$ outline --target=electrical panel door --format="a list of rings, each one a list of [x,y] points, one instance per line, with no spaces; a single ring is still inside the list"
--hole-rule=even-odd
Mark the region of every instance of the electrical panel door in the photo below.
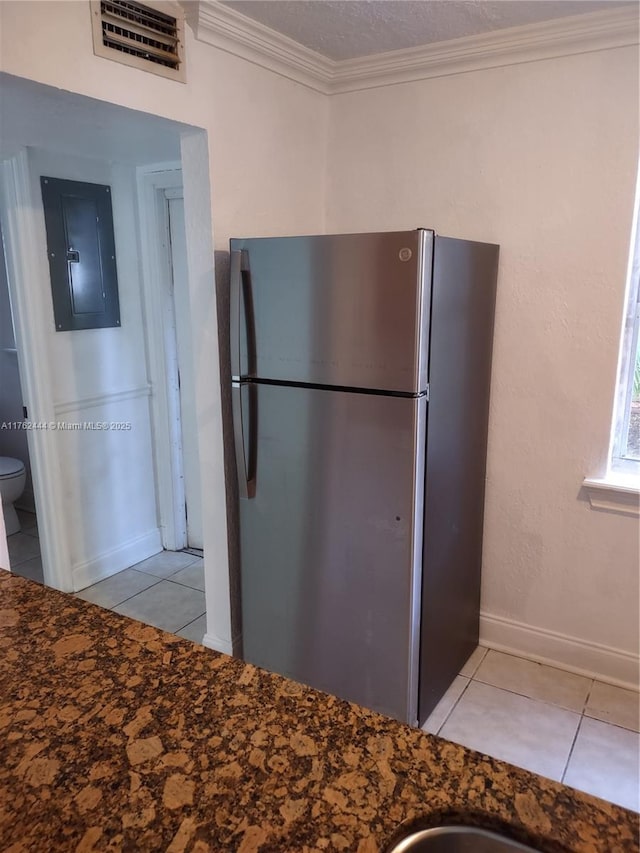
[[[110,187],[91,183],[43,177],[41,183],[47,239],[47,250],[50,270],[55,326],[57,331],[66,331],[120,326],[120,316]]]

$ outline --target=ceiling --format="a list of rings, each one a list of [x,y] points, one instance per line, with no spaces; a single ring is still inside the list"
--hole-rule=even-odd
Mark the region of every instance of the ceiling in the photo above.
[[[329,59],[339,61],[428,44],[548,20],[623,6],[637,7],[637,2],[619,2],[615,0],[225,0],[223,4],[265,25]]]

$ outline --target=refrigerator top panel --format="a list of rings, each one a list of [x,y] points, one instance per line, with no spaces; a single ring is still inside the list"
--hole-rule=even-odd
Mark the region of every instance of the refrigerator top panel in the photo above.
[[[426,389],[428,370],[428,343],[433,231],[421,230],[398,232],[275,238],[231,239],[231,345],[233,377],[417,394]]]

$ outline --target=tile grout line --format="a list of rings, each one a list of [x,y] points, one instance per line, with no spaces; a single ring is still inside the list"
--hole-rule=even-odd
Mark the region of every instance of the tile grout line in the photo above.
[[[630,732],[633,734],[640,735],[640,733],[637,729],[626,726],[619,723],[615,723],[609,720],[604,720],[598,717],[592,717],[586,714],[583,714],[582,717],[586,720],[597,723],[614,728],[619,729],[626,732]]]
[[[597,681],[600,679],[594,678],[590,675],[582,674],[569,669],[565,669],[559,664],[548,663],[544,661],[526,657],[522,654],[516,654],[512,652],[508,652],[486,646],[487,651],[493,651],[498,654],[513,658],[540,666],[558,671],[565,674],[593,681]],[[622,687],[613,682],[599,682],[621,689],[630,689]]]
[[[170,634],[177,636],[177,632],[182,630],[202,616],[206,615],[206,611],[193,619],[181,627],[175,629],[171,628],[163,627],[157,624],[148,621],[138,616],[130,616],[126,614],[121,614],[117,612],[116,608],[120,607],[123,604],[147,590],[142,590],[141,592],[112,607],[103,609],[116,613],[116,615],[123,616],[132,620],[164,632]],[[152,585],[156,586],[157,584]]]
[[[179,569],[173,574],[166,577],[159,578],[157,575],[152,575],[149,573],[139,570],[131,569],[141,574],[158,578],[159,581],[165,581],[200,592],[204,594],[206,592],[198,587],[193,587],[188,584],[174,579],[176,574],[180,573],[180,572],[189,567],[190,566],[186,566],[180,569]]]
[[[587,691],[587,693],[583,703],[582,711],[581,712],[582,716],[585,716],[587,707],[592,693],[594,689],[596,679],[591,679],[591,682]]]
[[[176,630],[174,633],[177,634],[178,632],[183,630],[196,621],[204,616],[206,616],[206,610],[205,612],[196,617],[192,620]]]
[[[584,716],[580,711],[576,711],[565,708],[554,703],[547,702],[501,687],[496,686],[480,680],[474,676],[470,678],[468,683],[440,728],[437,733],[438,735],[442,728],[471,683],[473,681],[479,684],[483,684],[494,689],[502,690],[521,697],[529,701],[538,702],[578,716],[578,721],[575,732],[572,739],[570,748],[567,759],[564,765],[562,772],[555,781],[562,782],[566,773],[581,726]],[[585,707],[590,691],[590,689],[582,706]],[[476,670],[476,674],[480,668],[480,664]]]
[[[135,564],[122,570],[122,572],[130,570],[135,571],[139,574],[143,575],[147,577],[151,577],[155,578],[155,582],[122,600],[115,603],[112,606],[106,607],[103,605],[98,604],[95,606],[100,606],[109,611],[114,611],[114,608],[118,607],[134,598],[139,595],[151,589],[156,586],[160,583],[164,581],[169,581],[176,574],[186,568],[193,565],[198,558],[196,556],[196,559],[190,563],[178,569],[171,575],[166,578],[157,576],[139,569],[135,569],[135,565],[139,565],[140,564]],[[116,577],[120,572],[115,573],[115,574],[96,582],[85,589],[90,589],[95,586],[108,580],[113,577]],[[200,592],[204,593],[203,591],[193,587],[190,587],[177,581],[170,581],[180,586]],[[77,596],[76,592],[71,594],[75,597]],[[97,604],[97,603],[88,601],[87,603]],[[85,599],[78,599],[81,600],[87,600]],[[190,622],[185,624],[191,624]],[[183,630],[181,628],[177,630]]]
[[[460,694],[457,698],[449,711],[445,716],[443,721],[434,734],[437,736],[440,732],[455,709],[463,695],[466,691],[470,683],[473,678],[473,674],[468,676],[464,675],[460,672],[457,677],[465,678],[467,682]],[[475,648],[484,648],[485,652],[473,671],[474,675],[489,651],[488,647],[484,647],[479,645]]]
[[[123,604],[135,597],[144,593],[158,585],[159,583],[166,582],[172,582],[179,586],[199,592],[200,592],[204,595],[203,591],[193,587],[189,587],[188,585],[179,583],[179,582],[170,580],[171,576],[168,578],[159,578],[157,576],[147,575],[150,577],[156,577],[156,582],[123,600],[113,605],[114,608]],[[147,573],[139,572],[142,574],[149,574]],[[104,608],[111,610],[112,608]],[[182,628],[178,629],[182,631]]]
[[[570,747],[565,761],[561,766],[561,770],[560,774],[545,774],[557,781],[566,783],[565,779],[576,749],[577,741],[581,733],[584,720],[591,719],[581,712],[569,711],[576,717],[574,733],[570,736]],[[472,748],[495,757],[500,757],[504,760],[510,761],[518,766],[524,766],[512,758],[506,758],[484,747],[476,745]],[[602,791],[596,791],[587,787],[581,786],[577,786],[579,790],[584,790],[586,793],[606,799],[612,802],[618,802],[618,800],[613,800],[610,793],[605,796]],[[442,729],[465,693],[468,688],[468,684],[445,719],[442,726],[439,727],[436,734],[442,737]],[[586,697],[583,701],[583,707],[586,707],[590,694],[588,691]],[[521,697],[529,701],[539,701],[528,697]],[[612,723],[605,723],[606,727],[616,727]],[[482,684],[475,677],[469,680]],[[596,679],[589,679],[589,682],[595,683]],[[464,740],[460,741],[455,741],[467,745]],[[563,708],[559,710],[568,710]],[[494,688],[497,689],[505,689],[503,688]],[[487,686],[493,687],[491,684]]]
[[[159,578],[156,576],[151,576],[156,578],[157,582],[127,598],[122,601],[115,604],[111,607],[105,609],[112,612],[116,612],[115,608],[119,607],[123,604],[144,593],[158,585],[166,581],[171,582],[170,577],[166,578]],[[173,630],[162,628],[157,625],[153,625],[145,620],[137,619],[142,624],[146,624],[166,632],[177,636],[178,632],[183,630],[204,615],[206,617],[206,608],[205,611],[181,626]],[[204,595],[203,591],[177,582],[173,582],[178,586],[198,592]],[[140,574],[152,575],[139,571]],[[178,569],[177,572],[182,571],[182,569]],[[127,617],[130,618],[137,618],[135,617]]]
[[[457,706],[473,679],[475,674],[486,657],[489,650],[488,647],[483,647],[478,644],[477,648],[484,648],[485,651],[480,660],[474,669],[472,674],[468,676],[465,676],[458,672],[458,677],[466,678],[467,682],[463,689],[446,715],[442,723],[437,729],[435,733],[436,737],[438,735]]]
[[[582,711],[566,707],[555,702],[528,695],[528,694],[519,692],[513,689],[494,684],[494,683],[483,681],[475,677],[471,678],[478,683],[494,689],[503,691],[540,704],[556,708],[559,710],[574,714],[582,717]]]
[[[205,594],[205,590],[201,589],[198,587],[191,586],[184,582],[172,579],[175,576],[171,576],[165,580],[177,585],[185,587]]]
[[[595,679],[591,679],[585,698],[583,701],[582,710],[580,714],[580,718],[574,735],[563,771],[560,777],[560,782],[563,783],[570,763],[578,736],[581,729],[582,723],[585,718],[585,712],[592,692],[595,684]]]
[[[17,563],[11,560],[11,555],[9,555],[9,562],[11,566],[11,570],[20,566],[32,560],[41,558],[41,553],[34,555],[23,560]]]
[[[473,678],[469,677],[467,683],[454,703],[450,710],[446,715],[442,723],[438,728],[435,734],[439,736],[442,729],[457,706],[463,696],[467,690]]]
[[[140,594],[155,587],[160,583],[162,579],[158,579],[157,582],[152,584],[144,589],[139,591],[119,602],[113,605],[114,606],[106,609],[112,610],[116,607],[120,606]]]
[[[543,699],[529,695],[508,687],[504,687],[478,678],[478,672],[487,655],[485,654],[472,675],[471,679],[481,684],[508,692],[531,700],[582,716],[585,715],[586,708],[596,679],[585,676],[579,676],[591,682],[587,692],[586,697],[583,701],[581,710],[573,708],[569,708],[554,701]],[[541,662],[503,652],[497,652],[500,654],[511,657],[530,663],[534,663],[540,666],[556,670],[562,673],[572,674],[565,670],[545,664]],[[492,650],[490,647],[486,647],[488,652]]]
[[[128,567],[121,571],[131,570],[136,571],[142,574],[152,575],[156,577],[160,577],[157,575],[155,575],[151,572],[137,567],[141,565],[142,562],[148,562],[146,561],[141,561],[141,562]],[[166,579],[183,570],[192,566],[197,560],[202,558],[195,557],[194,560],[172,571],[171,574],[165,577],[162,577],[162,579]],[[174,552],[177,553],[182,553],[180,552]]]
[[[594,716],[586,713],[588,704],[590,698],[596,683],[605,684],[607,682],[601,682],[596,679],[592,679],[592,683],[583,708],[582,715],[585,719],[590,720],[619,728],[626,731],[630,731],[636,734],[640,734],[640,727],[636,728],[635,729],[632,724],[631,727],[608,719],[604,719],[600,716]],[[596,708],[591,713],[597,713]],[[618,688],[616,689],[624,690],[624,688]],[[610,686],[616,687],[614,684]]]
[[[492,650],[488,647],[484,647],[479,645],[477,648],[484,648],[485,651],[481,658],[478,662],[473,671],[468,677],[470,680],[474,679],[480,667],[485,660],[488,654]],[[458,674],[461,675],[461,673]]]
[[[576,731],[574,735],[566,762],[562,773],[559,780],[564,785],[564,780],[572,757],[577,740],[582,724],[582,723],[585,718],[583,714],[581,714]]]
[[[121,601],[116,602],[111,606],[107,607],[103,605],[92,602],[86,599],[79,598],[79,592],[83,592],[86,590],[81,590],[77,593],[72,593],[73,597],[85,601],[90,604],[94,604],[106,610],[110,611],[135,597],[141,593],[157,585],[161,579],[158,579],[156,583],[152,583],[150,586],[131,595]],[[98,581],[97,583],[84,589],[90,589],[95,586],[104,581]],[[106,578],[102,580],[107,580],[110,578]],[[114,575],[109,577],[116,577]]]

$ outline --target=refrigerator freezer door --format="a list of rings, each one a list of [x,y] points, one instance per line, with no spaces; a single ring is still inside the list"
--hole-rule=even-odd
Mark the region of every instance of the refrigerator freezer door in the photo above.
[[[245,660],[412,724],[417,720],[418,660],[426,398],[410,398],[273,385],[255,385],[257,436],[254,499],[240,501],[242,649]]]
[[[433,232],[424,230],[389,233],[231,240],[232,353],[241,353],[236,375],[287,382],[418,393],[427,387],[429,310]]]

